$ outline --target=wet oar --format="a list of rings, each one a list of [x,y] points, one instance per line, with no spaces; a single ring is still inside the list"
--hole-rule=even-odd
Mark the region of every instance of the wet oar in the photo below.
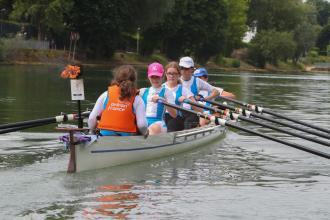
[[[312,134],[323,138],[330,139],[330,135],[326,134],[322,132],[317,131],[308,129],[284,122],[262,115],[239,108],[235,108],[235,107],[229,105],[223,104],[219,102],[207,100],[208,101],[204,101],[214,105],[224,109],[228,109],[236,112],[241,113],[244,115],[245,115],[247,111],[251,116],[275,123],[298,130],[302,131],[306,133]]]
[[[264,113],[275,116],[279,118],[281,118],[299,124],[321,131],[325,132],[330,134],[330,130],[326,128],[322,127],[312,124],[301,121],[278,113],[272,111],[272,110],[264,108],[261,107],[256,105],[250,104],[240,101],[225,97],[219,96],[219,98],[232,102],[245,107],[249,110],[252,111],[254,111],[258,113]]]
[[[49,124],[52,124],[50,123],[44,123],[40,124],[36,123],[36,124],[25,125],[14,127],[3,129],[0,130],[0,134],[3,134],[17,131],[26,129],[35,127],[42,126]]]
[[[75,114],[63,114],[65,115],[60,115],[58,116],[40,119],[31,120],[18,122],[0,125],[0,134],[2,134],[25,129],[35,127],[46,125],[54,123],[58,123],[62,122],[71,121],[77,119],[77,115]],[[85,112],[81,114],[83,115],[81,116],[88,116],[90,112]]]
[[[239,119],[243,121],[249,122],[260,126],[272,129],[278,131],[297,137],[314,142],[325,146],[330,147],[330,142],[329,142],[311,137],[301,134],[290,131],[289,130],[278,127],[271,125],[255,120],[249,118],[242,115],[237,114],[232,112],[229,112],[231,119]],[[185,99],[185,103],[209,110],[223,114],[227,114],[227,111],[226,113],[222,110],[212,107],[193,102],[191,100],[187,99],[186,101]],[[249,114],[250,113],[246,114],[249,115]]]
[[[231,127],[240,130],[259,136],[263,137],[267,139],[272,140],[276,142],[281,143],[286,145],[306,152],[325,158],[330,159],[330,154],[328,154],[324,152],[316,150],[297,144],[287,141],[268,135],[242,127],[231,122],[229,122],[216,116],[211,115],[198,112],[188,109],[183,108],[179,106],[171,104],[161,100],[159,100],[159,102],[164,104],[165,105],[181,111],[188,112],[196,115],[202,118],[207,119],[219,125]]]

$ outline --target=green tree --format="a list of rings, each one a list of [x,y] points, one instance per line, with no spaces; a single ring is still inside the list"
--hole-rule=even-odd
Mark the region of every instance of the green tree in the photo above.
[[[325,55],[326,55],[326,48],[329,43],[330,45],[330,24],[324,26],[317,38],[316,45],[320,50],[320,54]]]
[[[246,24],[247,20],[247,16],[248,4],[247,0],[227,0],[226,2],[227,6],[226,7],[228,11],[228,23],[225,28],[225,44],[224,53],[229,56],[233,49],[234,49],[238,48],[242,46],[242,40],[246,31],[247,31],[247,26]]]
[[[81,0],[75,0],[74,7],[68,19],[69,28],[80,33],[81,39],[81,46],[86,50],[89,57],[111,57],[116,49],[125,49],[127,45],[127,40],[132,40],[136,33],[138,27],[140,27],[142,31],[145,30],[154,23],[161,20],[166,11],[172,6],[171,1],[160,0],[156,1],[146,0],[101,0],[97,1]]]
[[[155,46],[159,46],[171,59],[177,59],[179,56],[186,55],[194,56],[198,62],[204,63],[210,56],[212,56],[224,50],[225,30],[227,23],[227,13],[226,2],[223,0],[212,1],[204,0],[197,0],[193,1],[185,0],[176,0],[173,9],[164,16],[164,21],[155,25],[145,32],[144,33],[144,47],[151,41]]]
[[[317,20],[320,25],[323,26],[327,25],[329,23],[330,13],[330,2],[325,0],[308,0],[307,3],[315,7],[315,8],[317,12]]]
[[[8,14],[12,11],[12,8],[14,0],[0,0],[0,7],[2,18],[6,18]]]
[[[288,59],[293,57],[296,49],[296,44],[293,38],[293,34],[288,32],[279,32],[272,30],[267,31],[263,31],[259,32],[251,42],[250,55],[251,62],[257,65],[263,67],[267,61],[268,62],[274,65],[277,65],[279,59],[285,61]]]
[[[293,33],[294,33],[294,39],[297,45],[297,48],[295,54],[295,61],[298,61],[299,58],[308,54],[306,53],[314,46],[319,32],[320,32],[320,28],[318,25],[314,25],[310,23],[306,22],[303,23],[298,25],[295,29]]]
[[[120,34],[123,30],[123,27],[130,25],[129,21],[131,18],[129,13],[130,9],[127,1],[115,0],[112,1],[108,0],[102,0],[95,2],[87,0],[75,0],[73,9],[68,19],[68,28],[73,31],[79,32],[81,37],[80,40],[80,47],[87,52],[87,56],[96,58],[103,57],[110,57],[120,42]]]
[[[38,32],[38,40],[43,39],[48,31],[59,32],[64,32],[64,18],[67,13],[72,9],[73,3],[71,0],[16,0],[13,5],[13,10],[10,15],[11,18],[20,22],[29,22],[37,28]]]
[[[248,21],[248,25],[251,27],[256,27],[257,31],[266,30],[288,31],[292,30],[305,19],[305,5],[302,0],[249,0]]]

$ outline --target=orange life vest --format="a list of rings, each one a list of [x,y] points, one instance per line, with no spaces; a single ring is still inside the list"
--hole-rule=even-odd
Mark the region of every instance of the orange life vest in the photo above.
[[[120,89],[117,85],[108,87],[108,102],[103,112],[102,111],[101,119],[98,125],[98,128],[108,130],[121,132],[125,132],[136,133],[137,131],[136,120],[136,116],[133,111],[133,105],[135,98],[135,96],[128,99],[122,101],[119,99],[120,95]]]

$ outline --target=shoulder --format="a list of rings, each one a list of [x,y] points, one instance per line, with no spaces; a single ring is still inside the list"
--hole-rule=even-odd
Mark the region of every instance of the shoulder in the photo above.
[[[206,83],[206,82],[197,77],[195,77],[197,85],[198,84],[202,84]]]
[[[147,88],[140,88],[139,91],[139,95],[142,96],[143,96],[143,95],[145,92]]]
[[[99,97],[98,100],[102,100],[103,101],[107,98],[108,94],[108,91],[103,92]]]
[[[198,78],[198,79],[197,83],[203,87],[204,88],[208,88],[213,89],[213,86],[207,82],[204,81]]]
[[[141,96],[140,95],[136,95],[134,101],[133,105],[136,106],[138,106],[143,105],[144,107],[144,103]]]

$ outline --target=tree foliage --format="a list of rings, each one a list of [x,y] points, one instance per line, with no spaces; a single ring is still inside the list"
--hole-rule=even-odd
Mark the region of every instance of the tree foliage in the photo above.
[[[293,34],[288,32],[279,32],[272,30],[267,31],[263,31],[259,32],[256,36],[251,42],[251,61],[258,66],[264,66],[267,61],[272,64],[277,65],[278,60],[286,60],[294,55],[296,48],[296,44],[293,38]]]
[[[320,54],[325,55],[327,55],[326,50],[327,46],[330,45],[330,24],[329,24],[325,26],[324,26],[319,35],[318,36],[316,44],[320,49]]]
[[[317,20],[319,25],[324,26],[328,24],[329,23],[330,15],[330,2],[325,0],[308,0],[307,3],[315,7],[315,8],[317,12]]]
[[[295,29],[296,25],[301,23],[304,18],[305,5],[302,0],[250,0],[250,4],[248,14],[248,23],[250,27],[256,27],[258,31],[266,30],[289,31]]]
[[[303,23],[298,25],[295,29],[293,33],[294,33],[294,39],[297,45],[297,46],[294,58],[297,62],[299,58],[306,55],[309,50],[314,46],[319,32],[320,32],[320,28],[318,25],[314,25],[310,23],[306,22]]]
[[[225,43],[224,54],[229,56],[233,49],[240,48],[242,45],[242,40],[247,30],[247,24],[246,26],[247,18],[248,2],[245,0],[237,0],[233,1],[231,0],[227,0],[226,2],[227,6],[226,7],[228,11],[228,22],[226,26],[225,27]]]
[[[69,0],[16,0],[13,5],[13,10],[10,15],[12,19],[25,22],[29,22],[37,28],[38,32],[38,39],[41,40],[48,33],[53,31],[55,33],[63,32],[65,27],[64,26],[64,16],[72,10],[73,2]]]
[[[187,55],[194,56],[199,62],[203,63],[210,57],[222,51],[224,47],[225,37],[225,28],[228,24],[228,10],[225,0],[219,0],[215,1],[201,0],[192,1],[186,0],[176,0],[172,11],[165,15],[163,22],[156,24],[149,30],[144,33],[145,39],[144,37],[145,42],[152,42],[156,45],[160,45],[161,49],[171,58],[175,59],[180,56]]]
[[[184,55],[193,56],[198,62],[203,63],[215,55],[230,55],[233,49],[242,47],[242,39],[247,29],[256,27],[257,35],[251,44],[251,52],[255,60],[276,63],[278,59],[284,59],[291,58],[296,60],[305,55],[308,50],[315,45],[315,41],[317,37],[317,46],[324,49],[329,42],[327,24],[330,14],[330,3],[325,0],[214,0],[102,0],[95,1],[83,0],[0,0],[0,7],[6,10],[2,17],[9,15],[10,19],[31,24],[37,31],[38,40],[47,37],[68,46],[69,32],[74,31],[80,33],[79,49],[92,58],[108,57],[112,56],[115,50],[135,50],[137,37],[137,30],[140,30],[141,52],[146,55],[159,50],[170,58],[176,59]],[[318,24],[324,27],[319,36],[315,37],[321,28],[316,25]]]

